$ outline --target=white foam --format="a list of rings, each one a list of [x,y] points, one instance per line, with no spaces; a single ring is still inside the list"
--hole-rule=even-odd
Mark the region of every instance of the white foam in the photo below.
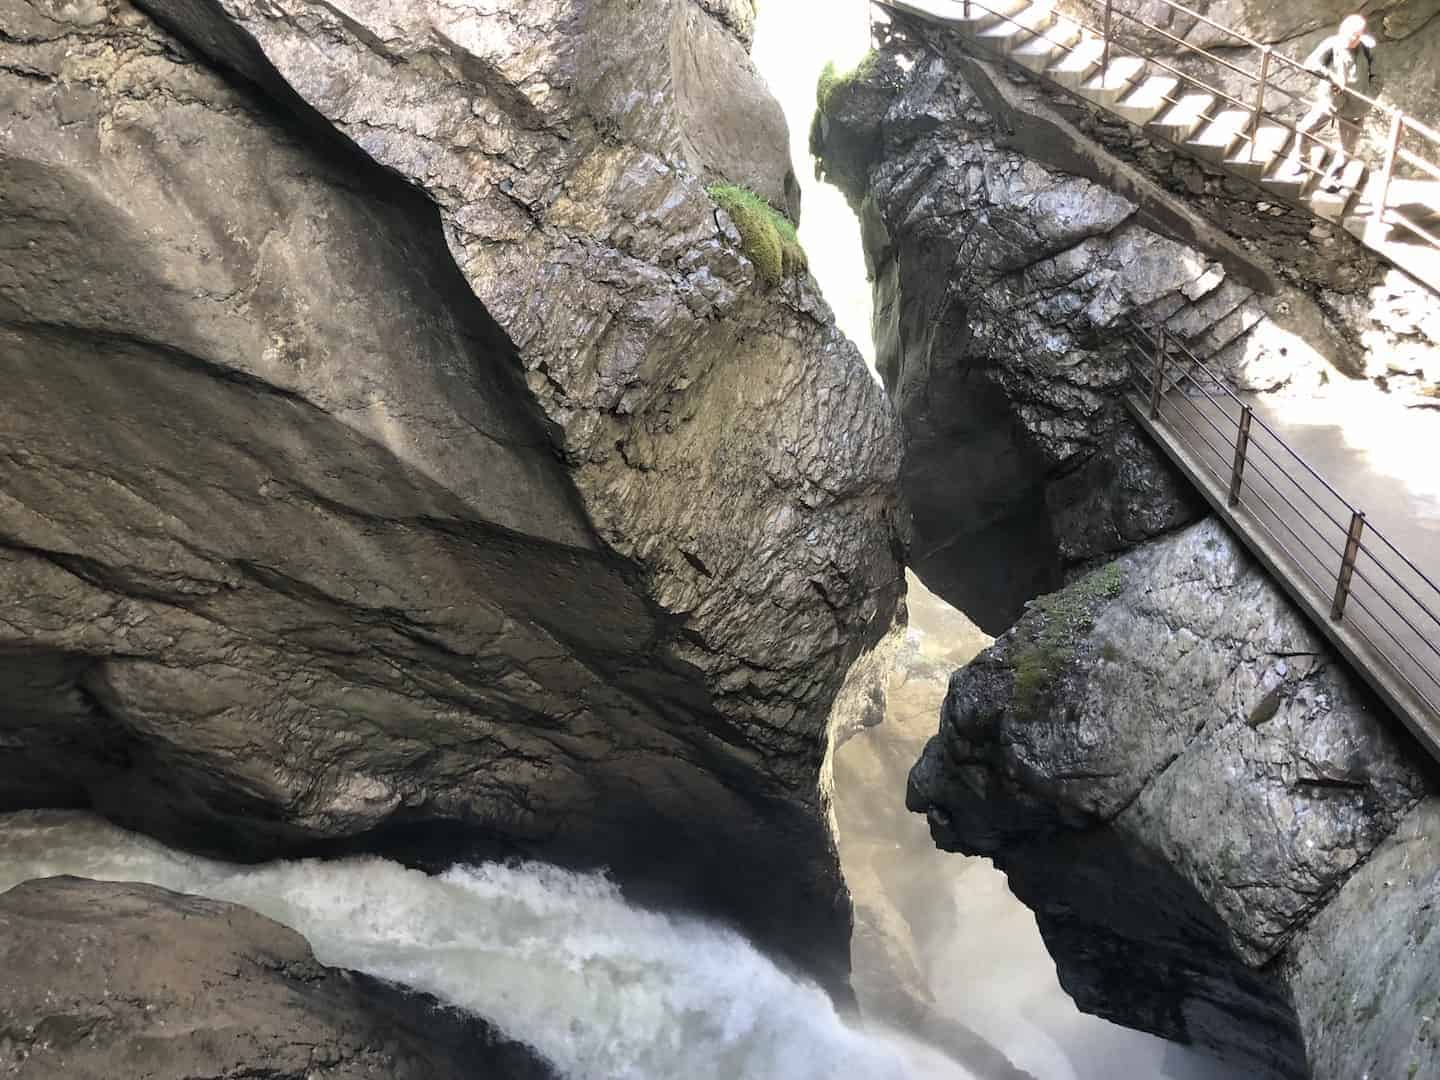
[[[436,878],[379,858],[286,862],[248,868],[184,855],[80,813],[46,811],[0,816],[0,892],[28,879],[65,874],[108,880],[138,881],[243,904],[303,933],[323,963],[367,972],[423,991],[490,1020],[512,1037],[535,1047],[567,1077],[602,1080],[738,1080],[827,1080],[840,1075],[881,1080],[967,1080],[971,1075],[936,1052],[894,1035],[849,1027],[818,987],[784,973],[735,933],[699,921],[640,910],[625,903],[614,885],[601,875],[572,873],[539,864],[456,868]]]

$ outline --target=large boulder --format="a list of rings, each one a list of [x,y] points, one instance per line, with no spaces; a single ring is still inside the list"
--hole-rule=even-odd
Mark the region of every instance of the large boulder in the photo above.
[[[0,92],[7,118],[0,140],[0,366],[8,391],[0,419],[0,808],[84,804],[174,844],[239,859],[334,847],[397,850],[418,861],[522,853],[580,865],[610,864],[627,889],[733,920],[834,987],[843,983],[849,917],[819,790],[827,709],[851,662],[888,627],[901,588],[893,505],[899,446],[890,410],[807,279],[765,290],[704,186],[711,177],[747,184],[783,208],[790,188],[783,122],[735,36],[692,0],[504,4],[485,13],[439,5],[149,3],[174,33],[122,0],[1,1]]]
[[[182,1080],[199,1076],[265,1077],[269,1080],[462,1080],[545,1080],[556,1074],[532,1052],[499,1036],[483,1022],[367,976],[320,965],[301,936],[243,907],[144,885],[57,877],[28,881],[0,895],[0,1072],[20,1080],[110,1080],[117,1077]]]
[[[910,775],[909,806],[926,814],[939,847],[992,857],[1036,916],[1067,989],[1087,1011],[1226,1055],[1256,1077],[1305,1077],[1333,1080],[1360,1075],[1359,1065],[1418,1062],[1428,1072],[1440,1063],[1411,1027],[1375,1022],[1380,1006],[1433,999],[1440,980],[1421,943],[1436,917],[1419,898],[1435,875],[1430,787],[1409,737],[1335,657],[1260,568],[1219,524],[1209,519],[1172,537],[1157,540],[1034,604],[1014,628],[951,680],[939,729]],[[1404,915],[1378,933],[1373,913],[1394,908]],[[1386,972],[1368,992],[1378,1006],[1359,1005],[1368,977]],[[1405,896],[1379,892],[1379,882],[1403,883]],[[1405,1075],[1383,1067],[1369,1075]]]

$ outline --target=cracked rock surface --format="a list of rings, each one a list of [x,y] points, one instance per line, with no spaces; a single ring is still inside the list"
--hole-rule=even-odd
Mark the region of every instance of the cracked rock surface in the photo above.
[[[722,176],[786,205],[792,191],[783,120],[743,52],[744,3],[578,0],[458,8],[443,4],[236,3],[0,0],[0,369],[7,389],[0,415],[0,807],[87,806],[175,845],[236,859],[335,849],[386,850],[418,863],[515,853],[613,870],[631,894],[725,917],[835,989],[844,983],[850,914],[825,822],[820,781],[827,709],[850,663],[888,627],[901,588],[893,507],[899,444],[891,412],[807,279],[764,291],[703,185]]]
[[[1359,1075],[1323,1061],[1399,1060],[1392,1032],[1361,1025],[1347,1033],[1317,1017],[1326,999],[1314,989],[1326,967],[1343,972],[1354,992],[1365,975],[1355,969],[1370,952],[1394,966],[1393,983],[1437,988],[1427,952],[1402,948],[1403,933],[1391,927],[1377,943],[1357,891],[1376,873],[1368,861],[1404,821],[1413,832],[1434,815],[1430,786],[1407,736],[1340,664],[1224,528],[1211,519],[1151,543],[1035,604],[1015,627],[951,680],[939,729],[910,775],[909,806],[926,814],[939,847],[992,857],[1036,916],[1066,988],[1087,1011],[1220,1052],[1258,1076],[1305,1077],[1307,1057],[1319,1078]],[[1435,876],[1433,852],[1415,846],[1410,888]],[[1433,917],[1422,909],[1409,917],[1428,927]]]
[[[915,518],[912,564],[927,585],[992,633],[1011,624],[1026,599],[1056,587],[1079,566],[1195,518],[1196,500],[1123,414],[1117,394],[1129,373],[1120,336],[1127,319],[1151,307],[1183,307],[1219,288],[1224,277],[1205,257],[1141,225],[1135,203],[1080,176],[1059,173],[1002,144],[981,99],[955,66],[936,53],[916,50],[908,73],[895,66],[898,44],[867,79],[843,86],[817,124],[814,141],[827,171],[860,211],[874,284],[877,363],[902,418],[907,448],[901,481]]]
[[[301,935],[240,906],[142,885],[57,877],[27,881],[0,896],[0,1073],[25,1080],[108,1080],[120,1076],[168,1080],[262,1076],[270,1080],[456,1080],[479,1077],[513,1080],[548,1079],[554,1073],[523,1046],[501,1039],[482,1022],[364,975],[320,965]]]

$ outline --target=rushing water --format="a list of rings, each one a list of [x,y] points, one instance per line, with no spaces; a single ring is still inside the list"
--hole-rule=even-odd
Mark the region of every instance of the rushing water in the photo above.
[[[541,864],[461,866],[434,877],[379,858],[285,862],[249,868],[185,855],[81,813],[45,811],[0,816],[0,892],[30,878],[65,875],[146,883],[245,905],[301,932],[325,964],[360,970],[428,993],[492,1021],[507,1034],[536,1048],[566,1076],[576,1078],[818,1080],[850,1075],[883,1080],[970,1080],[970,1074],[935,1052],[894,1035],[847,1026],[818,987],[784,973],[736,933],[698,921],[630,907],[603,875],[571,873]]]

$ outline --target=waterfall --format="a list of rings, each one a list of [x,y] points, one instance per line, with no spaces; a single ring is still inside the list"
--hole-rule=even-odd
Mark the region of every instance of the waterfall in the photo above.
[[[320,962],[361,971],[421,991],[491,1021],[506,1034],[535,1048],[565,1076],[583,1080],[706,1080],[825,1080],[845,1074],[880,1080],[969,1080],[971,1075],[941,1055],[894,1034],[860,1029],[843,1021],[820,988],[782,971],[735,932],[700,921],[631,907],[604,875],[573,873],[542,864],[458,866],[436,877],[375,857],[238,866],[187,855],[79,812],[43,811],[0,815],[0,892],[28,879],[66,874],[95,879],[140,882],[245,905],[305,935]]]

